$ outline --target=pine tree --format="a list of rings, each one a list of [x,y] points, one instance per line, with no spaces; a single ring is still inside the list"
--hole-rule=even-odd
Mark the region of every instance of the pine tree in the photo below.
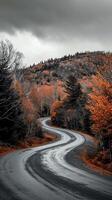
[[[18,140],[23,138],[25,137],[25,133],[26,127],[24,123],[23,122],[22,116],[22,112],[20,108],[20,102],[18,94],[16,93],[12,87],[12,75],[11,66],[15,66],[14,65],[16,66],[16,53],[14,50],[12,45],[8,42],[1,42],[0,45],[0,140],[7,143],[15,144]]]
[[[76,107],[77,101],[78,98],[80,97],[82,93],[80,83],[78,83],[76,78],[74,78],[76,77],[72,75],[70,76],[69,76],[65,83],[65,91],[67,94],[67,100],[65,104],[65,106],[72,107],[72,108]]]

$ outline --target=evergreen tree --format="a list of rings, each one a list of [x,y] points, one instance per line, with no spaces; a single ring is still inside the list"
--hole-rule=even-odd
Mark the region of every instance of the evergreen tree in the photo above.
[[[67,99],[65,103],[65,106],[74,108],[75,106],[76,108],[77,100],[81,95],[82,93],[80,83],[78,83],[76,78],[74,78],[76,77],[72,75],[70,76],[69,76],[65,83],[65,91],[67,94]]]
[[[22,112],[20,108],[20,102],[18,94],[16,93],[12,87],[12,72],[11,67],[13,66],[17,66],[18,62],[16,63],[17,54],[16,53],[14,50],[12,45],[8,42],[1,42],[0,45],[0,140],[4,142],[14,144],[20,139],[21,139],[25,137],[26,127],[24,123],[23,122],[22,116]]]
[[[66,94],[67,92],[67,98],[64,103],[64,107],[65,107],[67,113],[67,110],[72,109],[72,112],[75,114],[70,114],[74,116],[70,117],[71,118],[69,127],[71,126],[73,128],[80,130],[84,130],[90,132],[91,121],[90,120],[90,114],[88,110],[87,111],[85,104],[86,106],[87,100],[87,96],[82,92],[80,83],[78,83],[77,78],[76,80],[75,76],[71,75],[72,76],[69,76],[65,84]]]

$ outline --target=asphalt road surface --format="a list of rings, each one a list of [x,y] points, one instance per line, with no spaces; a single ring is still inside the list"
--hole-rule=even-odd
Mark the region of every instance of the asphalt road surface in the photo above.
[[[58,140],[52,143],[39,147],[16,151],[0,158],[0,200],[108,200],[112,199],[112,177],[107,177],[96,174],[90,170],[83,167],[79,160],[74,159],[74,164],[70,163],[74,156],[70,156],[72,152],[78,154],[78,148],[84,145],[85,141],[85,138],[79,134],[66,129],[56,128],[51,127],[46,124],[49,119],[45,118],[41,119],[42,123],[44,129],[50,132],[54,133],[58,135]],[[75,166],[75,162],[77,163]]]

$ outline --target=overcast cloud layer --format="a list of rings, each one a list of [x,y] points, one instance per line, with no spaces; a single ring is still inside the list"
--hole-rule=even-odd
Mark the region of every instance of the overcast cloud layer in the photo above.
[[[49,56],[61,56],[65,53],[72,53],[76,51],[91,50],[108,50],[112,51],[111,39],[112,35],[112,0],[0,0],[0,33],[1,39],[7,37],[12,40],[16,47],[23,51],[28,57],[29,61],[33,63],[34,55],[32,51],[32,56],[30,50],[26,52],[26,50],[24,50],[28,48],[28,41],[31,49],[35,48],[35,51],[39,51],[38,44],[40,49],[41,54],[35,54],[37,61],[48,57]],[[31,41],[35,41],[37,45],[36,45]],[[17,44],[19,40],[22,43]],[[29,40],[25,39],[29,37]],[[45,50],[44,47],[44,42],[45,44]],[[48,54],[46,53],[48,49]]]

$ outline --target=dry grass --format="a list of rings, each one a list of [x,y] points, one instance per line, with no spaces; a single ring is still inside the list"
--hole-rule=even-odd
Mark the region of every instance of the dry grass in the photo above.
[[[96,157],[93,159],[88,158],[87,152],[84,152],[86,153],[82,155],[84,156],[81,156],[82,159],[86,164],[87,165],[93,170],[101,174],[102,175],[112,175],[112,163],[104,164],[100,162],[98,162],[96,161]]]
[[[93,170],[101,174],[102,175],[110,175],[108,176],[112,175],[112,162],[110,163],[105,163],[107,164],[102,163],[99,159],[100,154],[94,155],[89,154],[88,149],[86,148],[82,151],[84,152],[80,155],[81,157],[81,158],[87,166]],[[93,148],[96,148],[98,143],[98,140],[96,138],[89,135],[86,133],[80,132],[78,132],[82,135],[92,142],[94,146]]]
[[[98,156],[96,155],[92,156],[92,158],[89,154],[88,156],[88,152],[86,148],[85,151],[84,150],[81,156],[81,158],[87,166],[88,166],[93,170],[101,174],[102,175],[112,175],[112,162],[110,163],[105,163],[105,164],[98,160]]]
[[[19,149],[22,149],[32,147],[36,147],[47,144],[48,143],[52,141],[54,141],[58,138],[56,137],[58,136],[46,133],[44,134],[44,138],[40,138],[32,137],[25,140],[26,141],[18,142],[19,143],[15,146],[9,146],[3,145],[5,146],[0,146],[0,156],[6,155],[7,154],[11,152],[13,152]]]

